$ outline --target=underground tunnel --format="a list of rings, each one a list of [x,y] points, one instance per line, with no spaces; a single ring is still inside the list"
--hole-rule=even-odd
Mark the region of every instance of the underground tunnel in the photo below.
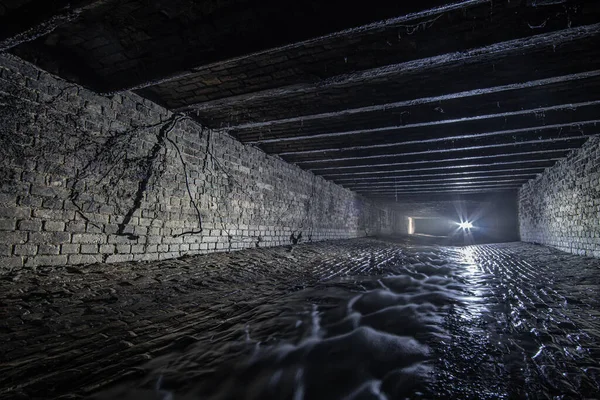
[[[0,0],[0,400],[27,399],[163,400],[288,399],[600,399],[600,25],[600,2],[590,0],[424,0],[416,2],[372,0],[368,5],[337,0],[292,2],[269,0]]]

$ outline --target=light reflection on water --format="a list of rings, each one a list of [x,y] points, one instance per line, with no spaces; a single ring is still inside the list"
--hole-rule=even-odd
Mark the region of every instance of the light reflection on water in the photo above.
[[[149,363],[145,378],[126,387],[128,398],[157,398],[190,399],[377,399],[416,398],[568,398],[595,393],[598,388],[598,364],[592,356],[599,354],[589,344],[598,338],[578,326],[567,305],[567,300],[552,284],[551,278],[540,273],[539,268],[517,257],[509,250],[491,246],[471,246],[460,248],[413,246],[405,249],[399,258],[381,268],[365,267],[362,275],[333,277],[334,273],[316,284],[272,301],[256,309],[251,319],[242,326],[229,326],[212,344],[200,340],[179,353],[168,355]],[[216,368],[206,368],[207,358]],[[146,390],[130,390],[133,385]],[[120,398],[112,392],[109,398]]]

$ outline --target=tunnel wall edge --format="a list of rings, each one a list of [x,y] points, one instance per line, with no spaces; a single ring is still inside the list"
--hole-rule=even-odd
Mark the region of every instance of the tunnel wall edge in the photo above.
[[[523,185],[519,192],[519,228],[522,241],[548,245],[575,254],[600,257],[600,137],[594,135],[579,149],[572,151],[569,156],[547,169],[535,179]]]

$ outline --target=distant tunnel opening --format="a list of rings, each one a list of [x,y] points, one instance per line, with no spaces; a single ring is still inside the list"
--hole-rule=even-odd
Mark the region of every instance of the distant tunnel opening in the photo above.
[[[436,237],[450,237],[456,229],[456,224],[452,221],[446,218],[434,217],[408,217],[409,221],[408,225],[409,227],[409,235]]]

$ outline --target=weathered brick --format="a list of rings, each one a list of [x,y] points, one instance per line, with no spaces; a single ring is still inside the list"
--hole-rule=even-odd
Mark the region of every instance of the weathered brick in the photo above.
[[[102,226],[92,222],[88,222],[86,225],[86,232],[89,233],[103,233],[104,230]]]
[[[63,244],[59,247],[61,247],[60,253],[63,254],[75,254],[79,253],[80,249],[80,245],[78,244],[74,244],[68,243],[70,244]]]
[[[111,254],[116,252],[116,246],[113,244],[105,244],[99,246],[99,252],[103,254]]]
[[[16,206],[18,197],[14,194],[10,193],[0,193],[0,206],[7,207],[12,207]]]
[[[132,239],[127,236],[121,235],[108,235],[108,243],[111,244],[136,243],[136,239]]]
[[[13,246],[14,245],[8,244],[0,244],[0,256],[9,256],[12,254]]]
[[[60,254],[60,246],[58,245],[43,244],[38,246],[38,254],[45,255],[56,255]]]
[[[58,265],[66,265],[68,261],[67,255],[39,255],[34,257],[28,257],[25,266],[29,267],[30,266]]]
[[[94,254],[98,253],[98,245],[94,244],[82,244],[80,250],[81,253],[84,254]]]
[[[41,231],[42,229],[42,221],[38,220],[22,220],[18,222],[18,228],[16,229],[23,231]]]
[[[33,244],[61,244],[70,242],[71,236],[68,232],[29,232],[29,242]]]
[[[37,254],[38,247],[37,245],[25,244],[18,244],[14,246],[14,250],[13,251],[15,255],[31,256]]]
[[[169,248],[169,245],[163,244],[161,244],[157,246],[157,251],[162,253],[164,252],[168,252]]]
[[[0,231],[11,231],[15,230],[16,224],[16,220],[14,219],[0,219]]]
[[[117,244],[116,247],[116,252],[120,254],[124,254],[131,253],[131,245],[123,244]]]
[[[24,262],[24,257],[0,257],[0,270],[7,271],[8,271],[14,268],[18,268],[23,266]]]
[[[31,186],[30,192],[32,196],[49,197],[53,198],[56,197],[62,197],[61,189],[56,188],[47,186],[43,186],[35,184]],[[64,194],[64,198],[68,196],[68,194]]]
[[[62,199],[58,198],[45,198],[47,199],[43,200],[42,207],[46,208],[47,209],[59,210],[59,211],[64,209],[64,205],[65,203]]]
[[[124,262],[133,260],[133,255],[131,254],[112,254],[114,255],[109,255],[106,260],[106,262],[110,263],[115,262]]]
[[[31,209],[26,207],[0,207],[0,218],[9,218],[22,219],[29,218],[31,214]]]
[[[107,239],[106,235],[102,234],[84,233],[86,234],[80,233],[75,233],[72,238],[72,242],[75,243],[102,244],[106,243]]]
[[[56,221],[44,221],[43,228],[44,231],[64,231],[66,226],[64,222]]]
[[[18,232],[0,231],[0,243],[7,244],[18,244],[25,243],[27,240],[27,233],[25,232]]]
[[[132,245],[131,248],[131,253],[143,253],[144,251],[144,246],[142,245]]]
[[[88,264],[99,263],[103,262],[103,257],[100,255],[77,254],[72,254],[68,256],[68,258],[69,264],[75,265],[80,264]]]
[[[66,225],[65,230],[69,232],[76,233],[82,233],[86,232],[86,225],[85,221],[77,220],[79,221],[69,221]]]
[[[48,220],[58,220],[60,221],[71,220],[74,218],[75,214],[73,211],[63,210],[59,210],[33,209],[33,217]]]

